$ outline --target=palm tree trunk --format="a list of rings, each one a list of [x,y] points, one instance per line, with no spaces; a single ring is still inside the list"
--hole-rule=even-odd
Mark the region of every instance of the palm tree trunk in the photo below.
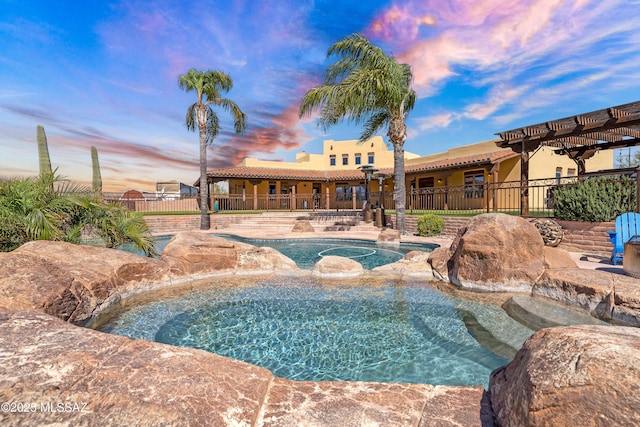
[[[200,183],[199,187],[200,193],[200,213],[201,219],[200,230],[210,230],[209,204],[208,201],[209,197],[207,173],[207,145],[206,122],[206,117],[207,111],[203,107],[202,109],[198,108],[197,115],[199,131],[200,147]],[[204,117],[201,121],[202,115]]]
[[[406,192],[405,185],[404,153],[403,143],[398,144],[394,144],[394,193],[396,216],[396,229],[401,233],[399,234],[404,235],[406,230],[405,221]]]
[[[394,195],[396,215],[396,228],[403,236],[406,231],[405,218],[406,196],[405,179],[404,156],[404,143],[406,139],[406,125],[402,117],[396,117],[391,120],[388,133],[389,138],[394,148]]]

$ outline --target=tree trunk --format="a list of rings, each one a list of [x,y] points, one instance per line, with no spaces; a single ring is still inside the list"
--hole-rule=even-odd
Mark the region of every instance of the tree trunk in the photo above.
[[[206,118],[207,112],[205,108],[197,108],[197,118],[199,130],[200,148],[200,183],[199,187],[200,193],[200,213],[201,219],[200,230],[210,230],[209,203],[208,204],[209,192],[207,174],[207,146],[206,123]]]
[[[401,233],[399,234],[404,235],[406,231],[405,220],[406,194],[405,181],[404,156],[404,151],[403,144],[394,144],[394,192],[396,216],[396,229]]]
[[[406,138],[406,125],[402,118],[395,118],[391,120],[388,135],[394,148],[394,193],[396,216],[396,228],[402,236],[406,233],[405,218],[406,196],[404,158],[404,142]]]

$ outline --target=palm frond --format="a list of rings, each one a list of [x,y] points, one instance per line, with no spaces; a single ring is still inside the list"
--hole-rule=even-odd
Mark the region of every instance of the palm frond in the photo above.
[[[218,135],[220,128],[219,118],[209,105],[206,108],[207,119],[206,124],[206,131],[207,143],[208,145],[212,144],[215,138]]]
[[[234,128],[236,133],[243,133],[246,129],[246,116],[240,109],[236,103],[231,100],[227,98],[220,98],[216,100],[215,105],[219,106],[225,110],[225,111],[230,112],[234,120]]]
[[[389,126],[390,118],[386,111],[381,111],[371,115],[364,125],[363,131],[360,140],[363,141],[367,140],[375,135],[379,131],[383,128]]]
[[[185,119],[185,124],[188,130],[191,131],[195,131],[197,125],[197,121],[196,114],[197,103],[193,103],[195,104],[190,105],[187,111]]]
[[[309,116],[314,110],[319,110],[320,114],[318,125],[325,130],[343,121],[359,125],[365,125],[360,140],[366,139],[381,128],[386,122],[379,119],[384,116],[388,118],[395,116],[405,118],[415,103],[415,93],[410,87],[412,76],[410,68],[407,64],[398,64],[394,58],[385,54],[383,50],[373,45],[361,34],[353,34],[340,40],[329,48],[327,56],[338,56],[337,60],[329,66],[325,74],[324,84],[311,89],[303,96],[299,112],[300,117]]]

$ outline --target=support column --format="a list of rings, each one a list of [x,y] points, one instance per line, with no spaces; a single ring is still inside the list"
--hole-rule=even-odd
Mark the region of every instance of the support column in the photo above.
[[[583,176],[586,172],[586,164],[585,159],[581,157],[582,158],[578,158],[576,162],[577,163],[578,171],[578,176]]]
[[[490,188],[489,200],[487,206],[487,212],[493,211],[493,212],[497,211],[497,202],[496,198],[497,194],[498,178],[498,174],[500,167],[500,163],[495,163],[489,171],[490,178],[491,178],[488,186],[488,190]]]
[[[445,189],[444,198],[444,209],[445,211],[449,210],[448,203],[448,189],[449,185],[448,182],[449,176],[445,176],[444,179],[444,185]]]
[[[497,199],[498,189],[499,179],[498,174],[499,170],[497,170],[493,173],[492,178],[493,178],[492,199],[492,203],[493,203],[492,207],[494,212],[497,211],[498,207],[498,203]]]
[[[329,185],[327,184],[325,188],[326,198],[325,209],[330,209],[330,200]]]
[[[253,184],[253,210],[258,210],[258,186],[257,184]]]
[[[352,209],[355,210],[357,209],[356,192],[356,187],[354,186],[351,187],[352,191]]]

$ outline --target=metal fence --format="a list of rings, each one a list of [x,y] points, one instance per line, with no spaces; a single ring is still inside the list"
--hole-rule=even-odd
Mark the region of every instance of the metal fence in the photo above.
[[[513,181],[466,186],[431,187],[407,191],[405,208],[409,214],[433,212],[443,214],[453,214],[470,215],[486,212],[498,212],[520,214],[522,194],[526,194],[530,216],[554,217],[555,193],[561,188],[581,185],[584,180],[576,177],[530,180],[523,186],[520,181]],[[330,193],[309,195],[301,194],[258,195],[234,194],[215,194],[210,197],[209,210],[216,212],[308,211],[321,210],[361,210],[366,196],[364,191],[354,191],[349,193]],[[125,205],[132,211],[147,213],[199,213],[199,197],[185,197],[178,199],[161,199],[125,197],[111,193],[104,195],[105,199]],[[371,192],[368,196],[373,207],[383,206],[386,210],[395,210],[394,195],[387,191],[383,193]],[[611,175],[606,178],[607,182],[624,182],[632,186],[640,182],[636,176]],[[628,211],[637,211],[637,198],[629,198]]]

